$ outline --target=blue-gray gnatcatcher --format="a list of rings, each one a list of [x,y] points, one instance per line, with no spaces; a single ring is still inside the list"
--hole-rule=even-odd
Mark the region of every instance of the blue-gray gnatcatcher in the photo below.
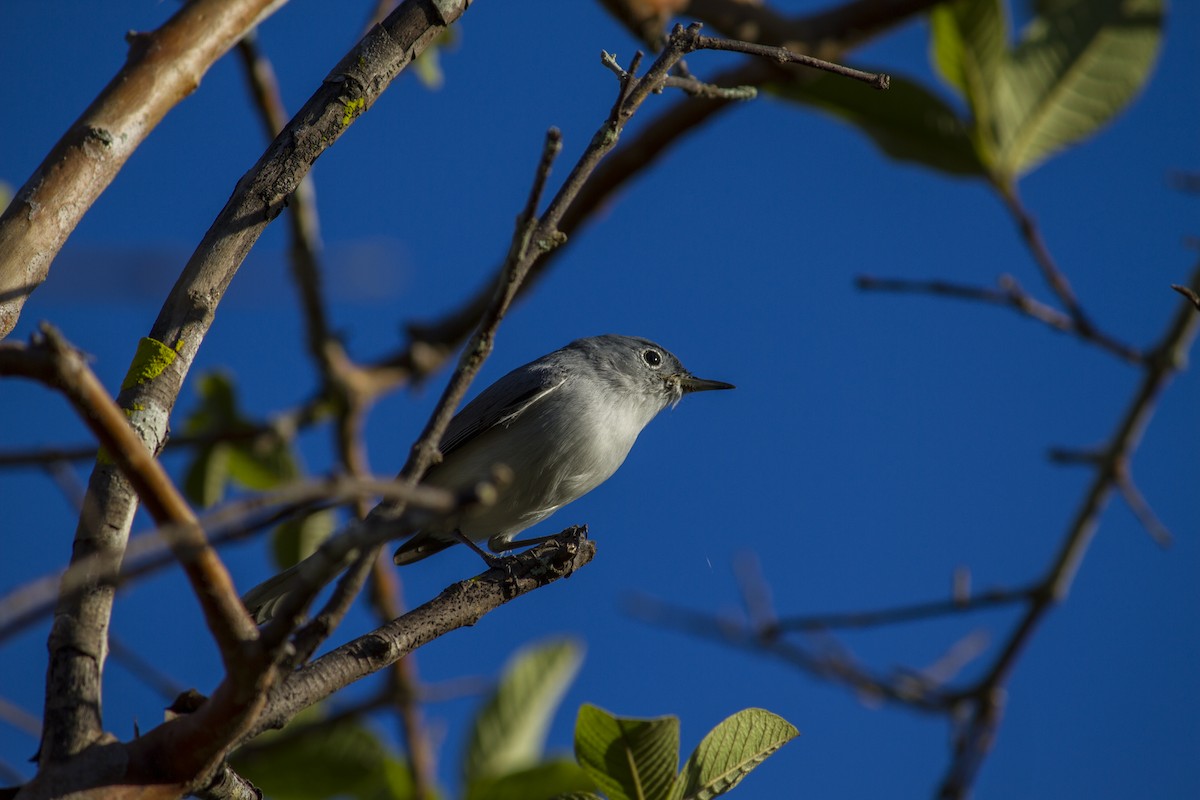
[[[693,377],[670,351],[646,339],[614,335],[580,339],[512,371],[492,384],[454,416],[439,446],[444,459],[428,471],[423,482],[459,493],[491,478],[497,464],[507,465],[514,477],[493,504],[474,507],[439,527],[420,531],[395,551],[395,564],[415,563],[456,543],[455,530],[471,542],[485,542],[494,553],[541,541],[513,541],[514,536],[600,485],[621,466],[641,431],[658,413],[691,392],[734,388],[731,384]],[[286,592],[286,572],[249,592],[244,599],[253,612],[273,604]]]

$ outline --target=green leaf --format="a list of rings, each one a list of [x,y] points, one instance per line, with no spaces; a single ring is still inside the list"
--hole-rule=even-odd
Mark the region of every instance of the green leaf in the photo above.
[[[413,63],[418,79],[426,89],[436,91],[444,85],[444,75],[441,65],[441,53],[457,43],[457,27],[449,27],[444,30],[441,35],[418,55]]]
[[[1003,0],[958,0],[936,6],[930,13],[931,37],[931,56],[938,73],[972,105],[980,98],[992,93],[992,85],[1007,54],[1009,25]]]
[[[273,800],[320,800],[333,797],[352,797],[361,800],[392,800],[412,796],[412,783],[407,767],[391,755],[373,732],[356,722],[345,721],[330,725],[293,725],[289,730],[260,738],[261,745],[233,759],[235,769],[258,787]]]
[[[242,487],[258,491],[264,491],[296,478],[300,473],[288,444],[272,437],[268,437],[249,443],[241,443],[231,444],[229,448],[229,476],[231,480]]]
[[[1058,150],[1086,138],[1125,107],[1147,80],[1161,43],[1164,0],[1038,0],[1034,16],[1013,50],[1008,47],[1009,25],[1005,7],[997,0],[958,0],[931,11],[931,46],[934,65],[949,84],[960,92],[972,110],[971,137],[979,157],[1000,185],[1010,184]]]
[[[463,765],[464,780],[470,784],[482,778],[499,776],[530,767],[541,758],[547,731],[564,693],[578,671],[582,658],[582,646],[574,641],[562,639],[520,650],[508,661],[498,686],[481,709],[472,727]]]
[[[330,509],[322,509],[300,517],[287,520],[275,528],[271,538],[272,551],[277,565],[280,569],[287,569],[312,554],[335,530],[337,519],[336,514]]]
[[[1164,0],[1055,0],[1039,3],[1039,13],[1023,33],[1020,43],[1007,62],[998,88],[997,115],[1002,150],[998,167],[1003,175],[1014,178],[1030,170],[1053,153],[1094,133],[1128,104],[1146,82],[1160,49]]]
[[[895,159],[913,162],[951,174],[981,176],[986,174],[968,130],[953,108],[918,82],[893,74],[889,90],[877,91],[854,85],[839,76],[822,73],[808,81],[767,85],[765,89],[783,98],[812,106],[853,124],[869,136],[884,153]]]
[[[247,440],[219,441],[198,450],[194,460],[185,471],[184,490],[188,497],[202,506],[207,507],[221,500],[229,483],[257,491],[269,489],[296,478],[300,472],[289,442],[269,436]],[[197,381],[198,404],[185,421],[183,427],[190,434],[234,434],[254,429],[257,425],[239,412],[235,386],[228,376],[218,372],[210,372],[200,376]]]
[[[186,469],[183,484],[184,493],[193,503],[203,508],[209,507],[221,500],[229,477],[228,462],[229,448],[223,443],[216,443],[198,450],[192,462]]]
[[[594,782],[578,764],[567,760],[556,759],[522,770],[498,777],[483,777],[469,784],[465,794],[466,800],[528,800],[535,798],[586,796],[595,788]]]
[[[196,383],[199,404],[186,420],[183,428],[190,433],[202,433],[227,430],[237,426],[241,423],[236,407],[236,394],[231,378],[225,374],[213,371],[205,373],[199,376]]]
[[[620,718],[589,704],[584,704],[579,711],[575,732],[575,754],[580,764],[596,782],[600,790],[611,800],[667,800],[672,793],[679,756],[679,720],[673,716],[651,719]]]
[[[784,719],[763,709],[751,708],[739,712],[723,721],[707,734],[685,764],[672,800],[708,800],[732,789],[751,771],[782,746],[799,734],[798,730]]]

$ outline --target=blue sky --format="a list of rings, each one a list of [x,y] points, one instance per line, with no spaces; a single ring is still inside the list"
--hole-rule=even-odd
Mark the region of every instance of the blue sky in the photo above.
[[[1048,296],[1002,204],[978,182],[951,179],[886,160],[852,128],[766,98],[724,116],[684,141],[610,203],[507,319],[479,385],[576,337],[611,331],[657,339],[699,375],[737,383],[738,391],[690,397],[652,423],[614,478],[531,533],[587,521],[600,551],[588,568],[418,652],[420,675],[430,683],[494,674],[520,644],[562,634],[586,643],[586,661],[551,732],[551,747],[565,751],[582,701],[626,715],[680,715],[685,753],[724,716],[757,705],[783,715],[804,733],[738,787],[739,797],[928,797],[949,759],[945,721],[891,706],[879,708],[773,661],[643,624],[622,609],[637,592],[703,611],[737,613],[732,561],[756,553],[780,614],[855,610],[947,596],[954,569],[969,566],[975,587],[1016,586],[1040,575],[1057,549],[1091,475],[1047,463],[1048,446],[1087,447],[1107,440],[1135,389],[1138,373],[1098,351],[1002,310],[923,297],[860,294],[851,283],[857,273],[986,284],[1009,272],[1040,297]],[[502,258],[547,126],[564,131],[560,179],[609,109],[616,86],[597,58],[602,48],[628,59],[635,45],[593,5],[484,2],[467,12],[436,92],[403,75],[314,167],[334,324],[362,360],[393,350],[405,322],[436,317],[478,286]],[[1157,548],[1121,501],[1111,503],[1067,602],[1048,617],[1016,667],[1003,728],[978,782],[977,797],[1183,797],[1200,795],[1200,592],[1200,498],[1196,491],[1200,382],[1191,371],[1170,386],[1132,464],[1139,486],[1177,538],[1170,551]],[[1170,187],[1171,172],[1198,169],[1196,5],[1175,3],[1157,70],[1145,92],[1102,134],[1047,163],[1021,183],[1022,196],[1093,318],[1116,336],[1145,347],[1160,335],[1179,301],[1167,284],[1185,282],[1194,266],[1197,200]],[[154,132],[83,221],[26,308],[16,338],[47,318],[95,358],[94,368],[113,391],[178,271],[264,143],[234,60],[224,58]],[[1,180],[17,187],[124,60],[124,31],[158,26],[174,3],[9,4],[0,33]],[[284,256],[283,225],[271,226],[236,278],[191,374],[219,368],[235,377],[245,409],[260,416],[295,403],[315,386]],[[171,569],[120,593],[113,631],[183,685],[211,689],[219,663],[180,573]],[[291,109],[298,107],[357,36],[368,6],[293,0],[260,30]],[[60,567],[69,554],[75,516],[50,478],[35,471],[0,473],[6,532],[0,590]],[[997,612],[846,637],[856,654],[877,668],[927,666],[972,631],[1001,642],[1013,616]],[[6,380],[0,387],[0,447],[81,443],[88,435],[63,401],[36,386]],[[369,456],[377,474],[395,473],[440,390],[440,377],[425,388],[385,398],[369,419]],[[48,621],[3,644],[3,696],[39,715]],[[123,738],[160,720],[163,701],[117,662],[107,668],[105,726]],[[916,21],[859,53],[854,61],[929,78],[926,25]],[[402,572],[410,605],[479,570],[473,555],[453,551]],[[440,776],[451,786],[474,696],[426,709],[445,741]],[[258,542],[225,551],[236,582],[246,589],[269,573],[265,550]],[[35,740],[0,723],[0,760],[26,770]],[[332,464],[327,430],[303,436],[304,462],[316,473]],[[697,53],[691,68],[707,75],[731,59]],[[348,619],[345,636],[369,626],[365,612]],[[668,99],[651,99],[640,122],[663,110]],[[196,402],[185,386],[180,411]]]

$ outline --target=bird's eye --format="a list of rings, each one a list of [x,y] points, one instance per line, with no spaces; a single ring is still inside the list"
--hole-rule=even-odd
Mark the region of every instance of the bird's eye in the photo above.
[[[648,349],[643,352],[642,356],[645,363],[651,367],[657,367],[661,365],[662,361],[662,356],[660,352],[654,349]]]

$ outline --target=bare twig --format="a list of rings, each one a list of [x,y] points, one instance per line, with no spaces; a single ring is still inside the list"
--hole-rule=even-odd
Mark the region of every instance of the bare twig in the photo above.
[[[36,739],[40,736],[42,727],[41,720],[29,712],[0,695],[0,720]]]
[[[756,98],[758,93],[757,88],[752,86],[738,86],[724,87],[708,83],[692,78],[669,76],[666,80],[664,85],[669,88],[677,88],[694,97],[740,101],[748,101]]]
[[[1050,609],[1065,598],[1098,526],[1100,515],[1114,490],[1118,490],[1124,465],[1128,463],[1154,410],[1157,398],[1183,363],[1200,326],[1200,318],[1188,300],[1180,305],[1158,345],[1147,357],[1141,383],[1105,450],[1105,457],[1095,466],[1096,474],[1065,536],[1058,553],[1027,609],[1012,631],[985,675],[974,687],[962,693],[962,700],[974,701],[961,730],[954,757],[941,784],[941,797],[962,798],[966,796],[988,752],[997,727],[1002,706],[998,700],[1017,659]],[[1191,283],[1193,290],[1200,289],[1200,268],[1196,268]]]
[[[1022,204],[1015,186],[996,183],[994,185],[1014,220],[1044,279],[1082,334],[1087,335],[1094,333],[1094,326],[1082,308],[1065,274],[1061,271],[1042,237],[1035,218]]]
[[[125,669],[154,691],[169,704],[186,691],[187,687],[144,658],[134,649],[126,644],[118,637],[110,635],[109,642],[112,658],[123,665]]]
[[[704,49],[739,52],[775,60],[781,63],[791,63],[828,72],[865,83],[876,89],[883,90],[890,86],[890,76],[883,73],[869,73],[821,59],[795,52],[783,47],[776,47],[749,42],[698,35],[693,49]]]
[[[1197,267],[1182,302],[1157,346],[1135,359],[1143,371],[1142,381],[1108,443],[1099,451],[1057,453],[1058,460],[1091,466],[1096,473],[1081,505],[1065,534],[1058,554],[1041,579],[1017,590],[986,592],[972,596],[957,589],[953,599],[858,613],[785,618],[768,628],[644,601],[632,609],[641,618],[734,646],[779,657],[814,675],[851,687],[860,693],[947,715],[955,725],[951,760],[938,792],[941,798],[965,798],[992,746],[1004,712],[1007,683],[1017,659],[1043,619],[1066,596],[1099,523],[1100,515],[1113,492],[1121,492],[1147,529],[1161,542],[1169,536],[1130,478],[1128,466],[1159,395],[1182,365],[1200,326],[1189,292],[1200,292],[1200,271]],[[968,660],[973,660],[983,649],[977,637],[965,638],[947,652],[934,674],[906,672],[890,678],[876,677],[857,665],[830,640],[827,652],[814,652],[784,638],[787,633],[817,633],[838,627],[871,627],[975,611],[1015,603],[1025,608],[979,679],[961,689],[940,686]],[[998,291],[937,282],[859,280],[869,288],[925,292],[1013,305],[1012,285]],[[1082,331],[1077,320],[1050,310],[1051,318],[1071,330]],[[1094,328],[1078,335],[1096,336]]]
[[[1171,288],[1185,297],[1200,311],[1200,294],[1188,287],[1176,284],[1171,284]]]
[[[1169,530],[1161,521],[1137,486],[1126,467],[1120,471],[1117,484],[1122,497],[1126,503],[1150,536],[1160,547],[1167,548],[1171,546],[1173,538]]]
[[[748,624],[673,606],[648,597],[637,597],[625,606],[632,615],[651,624],[667,627],[754,653],[770,655],[817,677],[844,685],[865,696],[897,702],[921,711],[944,712],[952,701],[949,696],[928,686],[909,681],[896,681],[888,677],[873,675],[843,651],[828,647],[822,652],[812,650],[794,641],[774,635],[770,629],[760,630]]]
[[[997,607],[1028,602],[1036,587],[1025,587],[1012,590],[993,590],[979,593],[973,596],[884,608],[876,610],[856,612],[846,612],[818,615],[785,617],[780,619],[775,628],[778,633],[801,632],[812,632],[826,630],[872,628],[975,612]]]
[[[1026,293],[1013,277],[1004,274],[998,279],[998,288],[978,287],[939,280],[925,281],[876,277],[861,275],[855,278],[855,286],[865,291],[926,294],[981,302],[1008,307],[1055,330],[1073,335],[1097,346],[1130,363],[1140,364],[1145,356],[1136,349],[1117,340],[1090,325],[1084,327],[1073,317],[1041,302]]]
[[[291,517],[318,504],[323,507],[337,506],[364,496],[405,500],[411,509],[423,509],[433,516],[449,514],[457,508],[457,499],[450,493],[435,487],[407,487],[388,479],[355,479],[343,476],[297,482],[274,492],[229,503],[201,517],[200,524],[210,535],[211,544],[218,545],[244,538],[259,529]],[[130,539],[123,563],[115,563],[97,553],[73,561],[67,570],[50,574],[24,584],[0,598],[0,641],[7,639],[35,620],[51,612],[56,598],[75,595],[95,582],[115,587],[174,562],[167,541],[173,536],[169,530],[156,529]]]
[[[191,434],[185,433],[172,436],[165,444],[165,448],[170,449],[205,446],[219,442],[249,442],[253,444],[275,441],[289,441],[295,431],[315,424],[324,413],[314,402],[288,413],[279,415],[275,421],[248,427]],[[62,462],[93,461],[97,456],[96,444],[80,444],[51,447],[16,450],[0,453],[0,469],[24,468]]]

